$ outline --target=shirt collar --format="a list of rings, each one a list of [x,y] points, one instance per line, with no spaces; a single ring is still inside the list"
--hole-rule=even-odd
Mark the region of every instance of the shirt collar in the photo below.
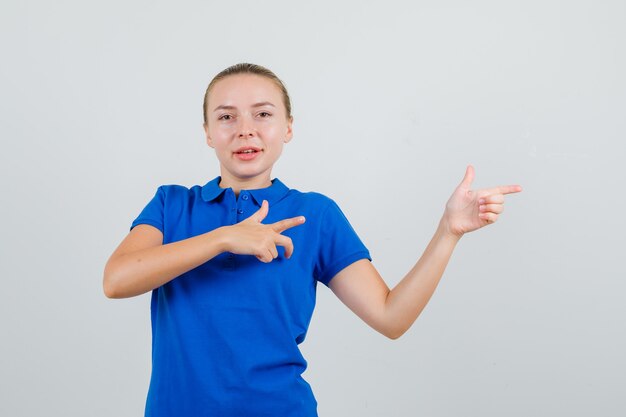
[[[260,206],[263,200],[267,200],[270,205],[282,199],[288,192],[290,189],[277,178],[272,180],[272,185],[265,188],[250,190],[242,190],[250,194],[259,206]],[[204,201],[210,202],[216,199],[229,188],[221,188],[219,185],[221,179],[220,175],[214,179],[205,184],[202,188],[201,195]]]

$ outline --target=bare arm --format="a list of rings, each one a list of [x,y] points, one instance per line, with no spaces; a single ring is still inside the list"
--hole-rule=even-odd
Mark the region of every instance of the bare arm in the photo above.
[[[135,227],[122,242],[110,257],[105,267],[103,284],[105,295],[110,298],[124,298],[143,294],[168,282],[174,278],[196,267],[223,252],[223,232],[219,229],[200,235],[173,243],[162,245],[163,236],[160,230],[150,225],[141,224]]]
[[[276,246],[285,246],[285,255],[288,259],[293,251],[293,244],[290,238],[281,234],[284,230],[304,223],[304,217],[297,217],[266,225],[261,223],[268,213],[268,204],[264,201],[261,208],[247,219],[235,225],[222,227],[191,238],[163,245],[163,235],[157,228],[144,224],[136,226],[121,243],[111,256],[105,266],[103,284],[105,295],[110,298],[124,298],[139,295],[159,287],[186,272],[206,262],[221,253],[226,252],[255,255],[261,262],[270,262],[278,256]]]
[[[466,175],[446,205],[446,210],[433,237],[423,254],[414,266],[391,291],[372,264],[366,260],[358,261],[340,271],[329,283],[330,288],[344,304],[374,329],[392,339],[398,338],[409,329],[426,305],[437,287],[454,249],[460,238],[466,233],[495,222],[503,211],[504,195],[521,191],[521,187],[516,185],[472,191],[470,186],[474,176],[473,167],[469,166]]]
[[[374,266],[367,260],[358,261],[340,271],[329,283],[329,287],[338,298],[369,325],[382,334],[392,339],[398,338],[409,329],[429,301],[437,286],[459,238],[445,233],[444,229],[440,225],[425,251],[416,264],[394,288],[390,290]]]

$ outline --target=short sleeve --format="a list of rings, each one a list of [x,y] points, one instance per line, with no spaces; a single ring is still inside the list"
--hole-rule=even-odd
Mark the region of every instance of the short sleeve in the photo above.
[[[146,224],[154,226],[163,233],[164,231],[164,210],[165,194],[162,186],[160,186],[151,200],[144,208],[136,219],[132,223],[130,230],[131,230],[136,226],[140,224]]]
[[[346,217],[338,206],[334,201],[330,200],[330,203],[322,216],[321,221],[319,239],[319,251],[318,255],[316,276],[317,280],[328,286],[331,279],[340,271],[351,264],[361,259],[367,259],[371,261],[369,251],[358,236]]]

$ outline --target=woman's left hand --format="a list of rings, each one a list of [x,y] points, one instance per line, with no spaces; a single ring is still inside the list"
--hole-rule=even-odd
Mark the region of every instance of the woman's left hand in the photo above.
[[[504,209],[504,195],[522,191],[522,187],[518,185],[508,185],[476,190],[471,190],[471,185],[474,178],[474,169],[472,165],[468,165],[465,176],[446,204],[446,208],[442,220],[447,230],[455,236],[460,237],[464,234],[478,229],[482,227],[495,222]]]

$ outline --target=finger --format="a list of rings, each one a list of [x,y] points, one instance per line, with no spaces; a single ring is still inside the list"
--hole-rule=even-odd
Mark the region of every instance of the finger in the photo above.
[[[467,188],[471,188],[471,185],[474,179],[475,175],[474,167],[471,164],[467,166],[465,175],[460,185],[465,187]]]
[[[278,257],[278,253],[277,249],[275,245],[271,245],[273,246],[270,246],[269,251],[272,260],[277,258]]]
[[[492,195],[486,195],[479,198],[479,204],[483,205],[484,204],[504,204],[505,200],[504,195],[502,194],[496,194]]]
[[[267,201],[263,200],[262,204],[259,210],[258,210],[253,214],[249,217],[251,219],[259,223],[261,223],[263,219],[264,220],[267,215],[269,211],[269,205]]]
[[[305,221],[305,216],[299,216],[293,218],[285,219],[272,224],[271,226],[274,231],[278,233],[281,233],[286,230],[293,227],[303,224]]]
[[[262,254],[256,256],[261,262],[268,263],[272,261],[273,259],[272,253],[268,250],[270,249],[266,249],[266,250],[262,252]]]
[[[498,220],[498,215],[494,213],[486,212],[488,213],[480,213],[479,216],[482,219],[488,222],[489,223],[493,223]]]
[[[508,194],[520,192],[522,191],[522,187],[519,185],[507,185],[503,186],[499,186],[481,190],[482,191],[488,194]]]
[[[504,210],[504,206],[500,204],[485,204],[479,206],[479,209],[481,213],[492,212],[490,213],[501,214]]]
[[[522,191],[522,187],[519,185],[508,185],[504,186],[499,186],[500,192],[502,194],[506,194],[517,193]]]
[[[290,258],[293,252],[294,248],[293,244],[292,239],[287,236],[282,235],[278,234],[276,240],[276,245],[285,247],[284,248],[285,256],[287,259]]]

